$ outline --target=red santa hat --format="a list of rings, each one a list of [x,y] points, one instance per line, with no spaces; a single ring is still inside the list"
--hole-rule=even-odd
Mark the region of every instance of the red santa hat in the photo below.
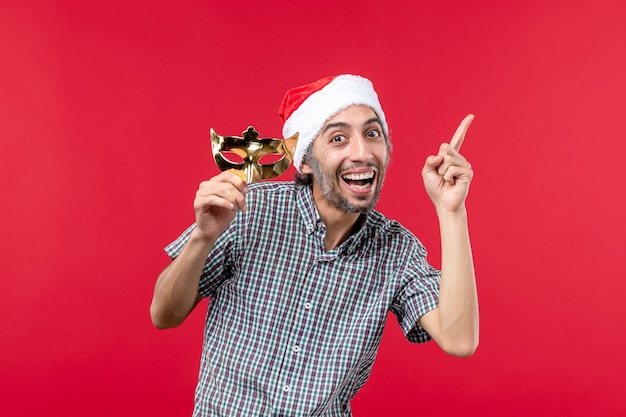
[[[282,132],[284,138],[292,137],[297,131],[299,135],[293,161],[294,165],[300,173],[304,155],[327,121],[336,114],[352,105],[364,105],[373,109],[381,121],[385,135],[388,136],[388,128],[384,113],[372,83],[367,79],[357,75],[346,74],[337,76],[324,78],[313,83],[291,89],[285,95],[279,110],[279,115],[284,123]]]

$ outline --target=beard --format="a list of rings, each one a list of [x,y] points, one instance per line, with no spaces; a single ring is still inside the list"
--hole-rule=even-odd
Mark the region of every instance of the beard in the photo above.
[[[318,160],[311,155],[308,162],[313,172],[313,176],[320,188],[320,191],[324,198],[332,205],[340,209],[349,213],[366,213],[372,210],[375,206],[379,198],[384,178],[384,173],[379,165],[375,163],[368,163],[365,165],[377,168],[376,183],[373,197],[365,196],[356,197],[357,202],[350,202],[341,192],[337,182],[341,181],[339,173],[335,174],[323,170]]]

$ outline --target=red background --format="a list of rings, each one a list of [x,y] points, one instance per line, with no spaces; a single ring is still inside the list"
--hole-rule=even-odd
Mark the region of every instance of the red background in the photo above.
[[[359,73],[374,80],[391,127],[394,151],[379,209],[412,229],[430,249],[430,262],[439,265],[438,232],[434,213],[421,184],[419,170],[425,157],[450,137],[465,113],[477,114],[462,149],[476,170],[468,202],[481,305],[481,345],[472,359],[446,357],[434,344],[416,346],[404,341],[396,321],[391,316],[370,381],[352,403],[356,416],[406,415],[471,416],[626,416],[623,393],[625,326],[624,242],[626,238],[624,176],[626,141],[626,4],[622,1],[375,1],[243,1],[198,2],[0,1],[0,318],[0,414],[14,416],[173,416],[190,415],[199,359],[205,304],[180,328],[159,332],[151,326],[148,311],[156,276],[169,263],[161,248],[193,221],[192,200],[198,182],[215,174],[207,135],[209,126],[224,134],[238,134],[251,123],[265,136],[280,136],[281,126],[275,112],[286,89],[335,73]]]

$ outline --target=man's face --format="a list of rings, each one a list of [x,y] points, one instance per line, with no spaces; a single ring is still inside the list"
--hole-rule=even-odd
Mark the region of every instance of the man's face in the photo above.
[[[313,142],[311,158],[303,164],[302,169],[304,173],[312,174],[314,193],[319,193],[331,206],[352,213],[362,213],[371,210],[378,200],[389,158],[389,147],[380,120],[372,109],[366,106],[354,105],[338,113],[326,122],[320,134]]]

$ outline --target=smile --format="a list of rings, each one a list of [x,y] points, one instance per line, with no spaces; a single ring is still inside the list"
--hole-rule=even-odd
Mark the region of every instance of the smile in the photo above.
[[[351,187],[358,190],[366,190],[371,187],[374,180],[375,175],[375,171],[367,171],[369,172],[357,173],[350,173],[342,175],[342,179]]]

